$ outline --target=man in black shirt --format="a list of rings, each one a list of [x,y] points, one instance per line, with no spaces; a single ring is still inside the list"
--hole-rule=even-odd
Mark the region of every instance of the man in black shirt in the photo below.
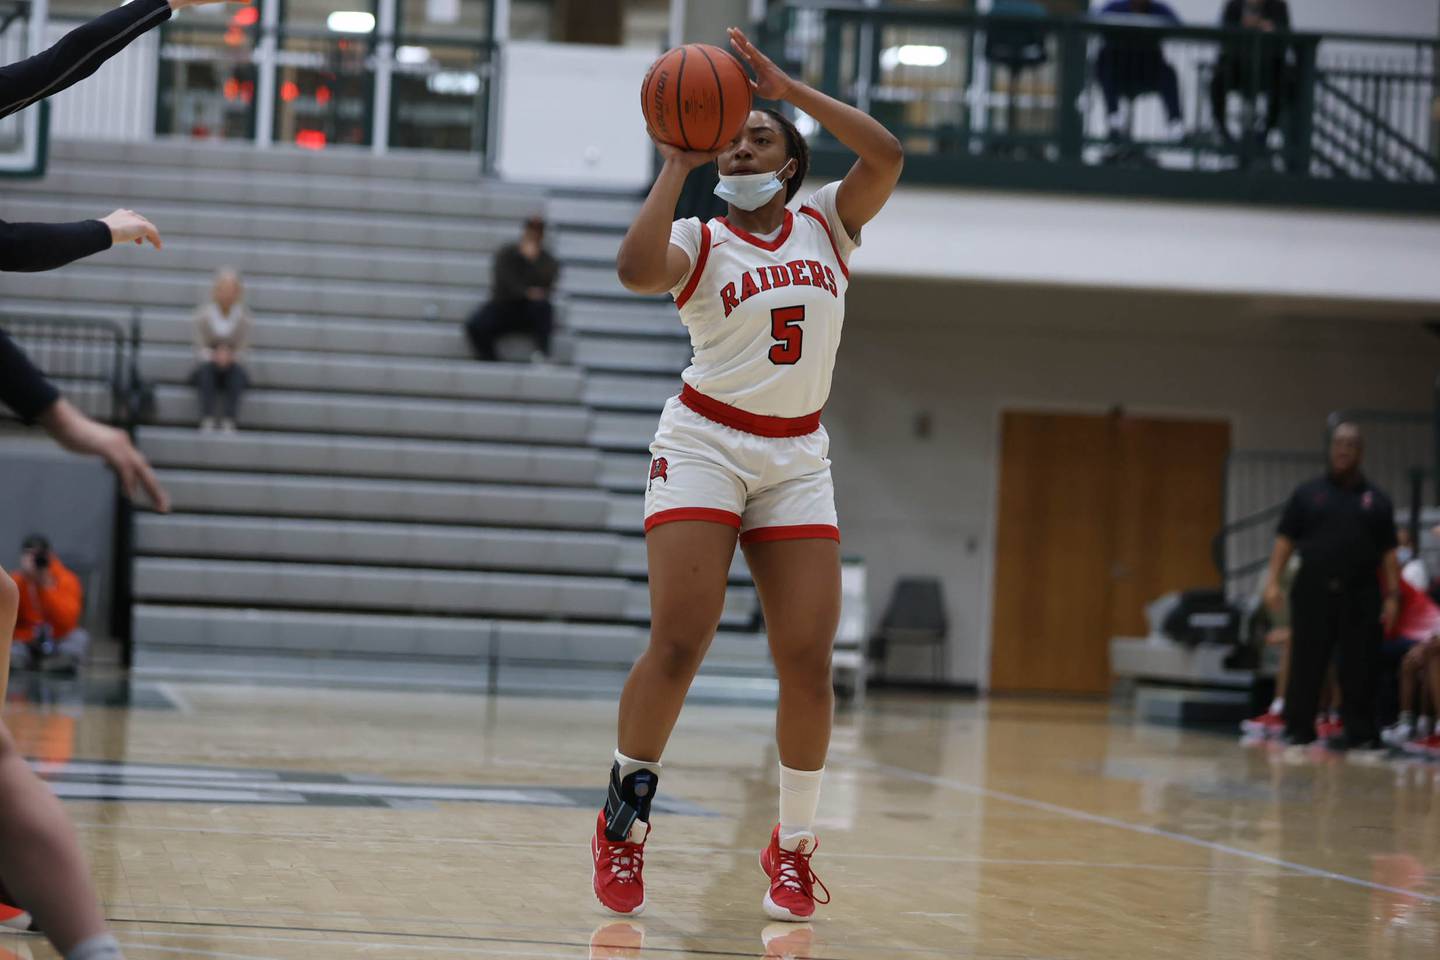
[[[1285,702],[1286,735],[1293,744],[1315,741],[1315,713],[1332,654],[1337,654],[1337,674],[1342,690],[1346,747],[1379,747],[1375,698],[1380,640],[1398,614],[1399,574],[1393,505],[1385,493],[1368,481],[1360,470],[1364,443],[1356,424],[1341,422],[1332,431],[1327,475],[1299,485],[1288,501],[1280,522],[1265,587],[1266,603],[1276,610],[1283,602],[1278,578],[1295,549],[1301,553],[1301,565],[1291,591],[1292,636],[1290,670]]]
[[[554,312],[549,297],[559,275],[559,263],[544,247],[545,222],[540,217],[533,217],[527,220],[520,242],[503,247],[497,254],[494,262],[491,300],[474,313],[467,322],[466,331],[476,358],[485,361],[496,361],[495,344],[499,337],[511,333],[526,333],[533,337],[540,353],[549,354]]]

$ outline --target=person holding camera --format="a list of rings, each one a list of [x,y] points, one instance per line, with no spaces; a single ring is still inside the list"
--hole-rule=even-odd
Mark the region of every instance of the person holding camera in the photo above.
[[[23,541],[19,569],[11,574],[20,594],[18,617],[12,640],[11,665],[17,670],[36,669],[72,675],[77,674],[90,645],[89,633],[78,625],[83,608],[83,591],[79,578],[60,561],[43,535],[33,533]]]

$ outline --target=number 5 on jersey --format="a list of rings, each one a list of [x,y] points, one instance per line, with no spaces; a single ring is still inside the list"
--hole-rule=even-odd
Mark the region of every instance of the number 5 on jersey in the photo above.
[[[798,362],[802,356],[803,342],[803,329],[798,325],[805,320],[805,306],[800,306],[772,309],[772,335],[777,342],[769,351],[769,358],[775,365],[792,365]]]

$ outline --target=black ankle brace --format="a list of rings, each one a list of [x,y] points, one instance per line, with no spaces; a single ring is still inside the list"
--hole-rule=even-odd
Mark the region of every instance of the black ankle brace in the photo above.
[[[651,805],[658,782],[658,773],[650,769],[638,770],[621,779],[620,766],[617,761],[612,767],[609,789],[605,806],[606,837],[613,842],[627,841],[631,829],[636,819],[649,822]]]

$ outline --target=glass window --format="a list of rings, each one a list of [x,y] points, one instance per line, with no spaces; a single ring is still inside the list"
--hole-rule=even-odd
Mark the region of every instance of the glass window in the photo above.
[[[490,37],[492,0],[398,0],[397,33],[402,36],[445,37],[459,36],[467,38],[481,39]]]
[[[641,47],[658,51],[664,49],[669,34],[669,0],[623,0],[623,42],[625,46]],[[554,0],[513,0],[511,10],[511,37],[518,40],[545,41],[559,41],[563,38],[555,36],[556,28],[553,15]]]
[[[204,139],[252,139],[254,135],[257,70],[253,54],[259,35],[257,7],[199,7],[192,16],[165,24],[161,31],[157,92],[156,133]]]

